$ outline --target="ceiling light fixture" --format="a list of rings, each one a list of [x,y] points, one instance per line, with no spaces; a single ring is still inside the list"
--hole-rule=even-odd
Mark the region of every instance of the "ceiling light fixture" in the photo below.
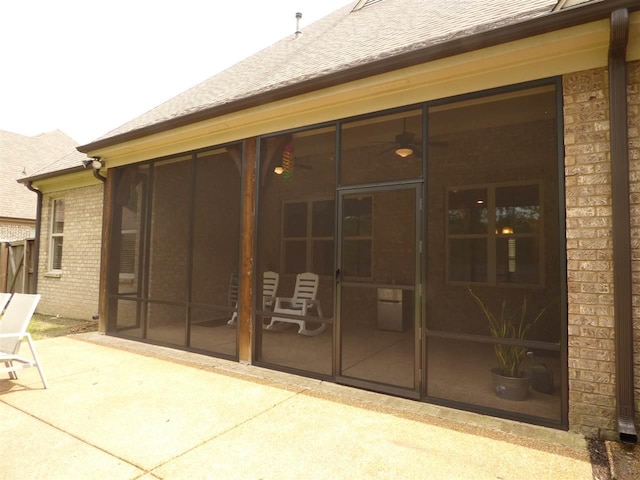
[[[396,155],[401,156],[399,157],[405,158],[413,154],[413,149],[407,146],[399,146],[395,151]]]

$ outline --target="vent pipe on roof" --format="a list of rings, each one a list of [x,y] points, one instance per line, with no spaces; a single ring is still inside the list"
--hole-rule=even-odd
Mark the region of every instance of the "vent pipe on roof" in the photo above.
[[[300,29],[300,21],[302,17],[302,13],[298,12],[296,14],[296,25],[295,38],[298,38],[302,33]]]

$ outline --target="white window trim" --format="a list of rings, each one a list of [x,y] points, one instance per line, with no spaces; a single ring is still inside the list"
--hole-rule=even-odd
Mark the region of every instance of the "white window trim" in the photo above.
[[[55,238],[61,238],[64,247],[64,218],[63,221],[63,233],[54,233],[56,207],[57,203],[61,201],[64,203],[64,197],[51,198],[49,234],[49,251],[48,268],[49,272],[56,274],[62,274],[62,256],[60,259],[60,268],[54,268],[55,244]]]

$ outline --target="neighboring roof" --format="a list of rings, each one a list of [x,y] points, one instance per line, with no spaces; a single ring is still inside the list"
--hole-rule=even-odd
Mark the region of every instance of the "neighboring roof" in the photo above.
[[[59,130],[30,137],[0,130],[0,217],[23,219],[36,219],[36,195],[23,185],[19,184],[17,180],[31,175],[56,159],[75,151],[77,145],[75,141]]]
[[[126,141],[249,107],[302,93],[294,88],[304,84],[310,85],[309,91],[318,86],[312,80],[328,78],[344,72],[358,71],[360,78],[373,74],[370,66],[392,59],[401,61],[390,64],[389,69],[409,66],[405,56],[457,42],[470,50],[478,47],[467,39],[509,27],[518,28],[523,22],[566,14],[553,11],[563,3],[574,3],[551,0],[370,0],[351,3],[303,29],[300,36],[292,35],[261,51],[114,130],[97,140],[79,148],[85,152]],[[617,0],[592,0],[584,2],[587,6],[602,7],[625,3]],[[344,75],[336,79],[334,84],[351,79]],[[583,6],[574,6],[571,10],[585,10]],[[531,34],[523,28],[521,35]]]
[[[19,180],[22,183],[28,181],[60,175],[74,171],[80,171],[86,168],[82,162],[89,159],[87,156],[75,149],[58,159],[48,164],[37,170],[27,177]]]

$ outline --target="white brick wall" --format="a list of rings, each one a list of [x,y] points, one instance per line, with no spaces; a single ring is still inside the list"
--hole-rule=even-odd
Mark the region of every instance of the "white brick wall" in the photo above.
[[[52,195],[45,194],[43,200],[38,290],[42,297],[37,312],[49,315],[58,315],[70,318],[89,319],[98,312],[100,265],[100,252],[102,245],[103,185],[96,185],[56,193]],[[49,262],[52,198],[65,198],[65,218],[62,263],[62,275],[53,275],[49,270]]]

